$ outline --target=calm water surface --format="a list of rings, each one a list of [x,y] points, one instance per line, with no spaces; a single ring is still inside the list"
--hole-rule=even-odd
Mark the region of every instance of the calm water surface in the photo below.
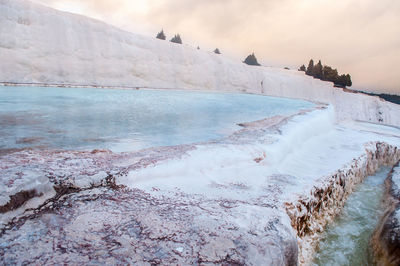
[[[8,149],[32,147],[67,149],[110,149],[116,151],[127,151],[156,146],[176,145],[217,139],[228,135],[238,129],[237,123],[258,120],[263,118],[280,114],[285,115],[293,114],[301,109],[313,107],[312,103],[303,101],[245,94],[209,93],[165,90],[132,90],[73,88],[11,87],[0,87],[0,149]]]

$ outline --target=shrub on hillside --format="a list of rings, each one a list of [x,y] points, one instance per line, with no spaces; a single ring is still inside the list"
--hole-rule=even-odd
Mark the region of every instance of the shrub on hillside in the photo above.
[[[157,39],[166,40],[166,37],[163,31],[162,29],[162,31],[158,33],[156,37]]]
[[[247,57],[244,61],[245,64],[250,65],[256,66],[260,66],[260,65],[257,60],[253,52],[251,55],[247,56]]]
[[[182,44],[182,42],[181,38],[179,34],[176,34],[170,41],[174,43]]]
[[[306,68],[304,64],[297,70],[300,71],[306,72]]]

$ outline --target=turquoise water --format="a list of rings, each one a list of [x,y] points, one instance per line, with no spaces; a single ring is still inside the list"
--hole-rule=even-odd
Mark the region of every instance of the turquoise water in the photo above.
[[[391,169],[387,167],[382,167],[375,175],[367,177],[365,181],[357,187],[355,191],[349,197],[340,216],[326,229],[319,244],[319,249],[315,256],[313,265],[352,265],[356,266],[361,265],[373,265],[373,258],[369,244],[370,238],[374,230],[383,211],[382,204],[382,197],[384,193],[384,182]]]
[[[226,136],[238,129],[236,123],[259,120],[263,118],[280,114],[285,115],[296,113],[300,109],[314,107],[312,103],[303,101],[245,94],[209,93],[165,90],[131,90],[76,88],[9,87],[0,87],[0,149],[26,148],[89,149],[110,149],[116,151],[127,151],[156,146],[166,146],[213,140]]]

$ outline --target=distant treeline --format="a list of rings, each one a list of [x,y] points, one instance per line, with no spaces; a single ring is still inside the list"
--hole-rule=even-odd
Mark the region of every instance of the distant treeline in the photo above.
[[[307,68],[303,64],[299,69],[299,71],[303,71],[308,75],[321,80],[333,82],[336,86],[341,87],[352,86],[351,76],[348,74],[339,75],[337,69],[333,69],[332,67],[326,65],[322,66],[321,60],[316,64],[314,66],[314,62],[312,58],[309,63]]]
[[[393,103],[398,104],[400,105],[400,96],[398,95],[384,94],[386,93],[379,94],[367,92],[362,91],[362,93],[373,96],[377,96],[385,100]]]

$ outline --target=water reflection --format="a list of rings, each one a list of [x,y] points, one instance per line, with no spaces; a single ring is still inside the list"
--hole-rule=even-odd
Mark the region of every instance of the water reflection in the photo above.
[[[175,145],[216,139],[228,135],[238,128],[235,123],[248,121],[252,121],[279,114],[294,114],[300,109],[313,107],[311,103],[302,101],[253,95],[191,92],[159,90],[128,90],[56,88],[18,87],[0,87],[0,148],[4,149],[25,148],[40,145],[45,145],[52,148],[71,149],[109,149],[119,151],[126,151],[155,146]]]

